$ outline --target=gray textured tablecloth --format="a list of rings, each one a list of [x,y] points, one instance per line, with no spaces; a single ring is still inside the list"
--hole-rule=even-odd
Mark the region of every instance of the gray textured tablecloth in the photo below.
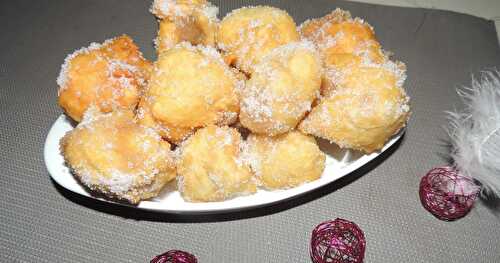
[[[325,220],[339,217],[354,221],[363,229],[367,239],[366,262],[500,262],[500,218],[483,202],[479,202],[468,216],[455,222],[441,222],[423,209],[418,198],[419,179],[431,168],[446,163],[445,131],[441,128],[446,122],[444,111],[462,106],[455,92],[456,87],[470,84],[471,74],[500,65],[500,51],[493,22],[475,17],[443,11],[389,7],[332,1],[215,1],[223,15],[229,10],[245,5],[267,3],[286,9],[299,23],[309,17],[322,16],[336,7],[348,9],[356,16],[361,16],[373,25],[384,48],[393,51],[408,67],[407,90],[412,99],[413,114],[403,141],[368,166],[336,183],[291,201],[268,207],[230,214],[187,216],[151,213],[106,204],[73,194],[59,187],[50,179],[43,162],[43,146],[48,130],[61,111],[56,104],[57,87],[55,82],[65,55],[93,41],[100,42],[110,37],[125,33],[133,37],[149,59],[154,57],[152,42],[157,27],[154,17],[148,13],[149,1],[90,0],[86,1],[0,1],[0,262],[146,262],[155,255],[174,248],[190,251],[202,262],[310,262],[308,251],[310,234],[315,225]]]

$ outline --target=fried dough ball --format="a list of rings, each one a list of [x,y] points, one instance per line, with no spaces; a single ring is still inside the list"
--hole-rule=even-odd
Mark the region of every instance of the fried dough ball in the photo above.
[[[255,68],[254,72],[242,91],[240,106],[240,121],[242,125],[255,133],[273,135],[284,133],[295,128],[299,122],[310,109],[313,100],[319,97],[322,73],[322,66],[319,54],[311,42],[306,41],[292,43],[276,48],[267,55],[263,59]]]
[[[329,65],[329,59],[335,59],[335,55],[344,54],[348,54],[359,55],[363,53],[368,53],[371,59],[378,62],[383,59],[380,45],[376,39],[373,28],[363,20],[358,18],[352,19],[350,12],[339,9],[336,9],[331,13],[321,18],[313,19],[305,21],[300,27],[301,36],[314,42],[319,48],[324,55],[326,64]]]
[[[370,153],[381,149],[388,139],[404,127],[409,116],[410,109],[408,104],[409,100],[401,86],[405,79],[404,64],[388,61],[383,65],[372,64],[350,68],[349,73],[341,76],[342,80],[336,81],[342,84],[320,102],[300,124],[299,129],[303,132],[327,139],[344,148],[351,148]]]
[[[323,57],[325,68],[330,69],[343,68],[350,65],[368,61],[372,63],[383,63],[386,57],[379,43],[376,39],[373,28],[363,20],[358,18],[352,19],[350,12],[339,9],[336,9],[331,13],[321,18],[313,19],[305,21],[300,27],[300,32],[302,37],[311,41],[318,47]],[[328,75],[323,79],[322,94],[326,95],[332,92],[338,84]]]
[[[165,51],[184,41],[189,42],[194,45],[215,46],[215,42],[218,20],[217,18],[218,8],[209,2],[196,0],[189,1],[159,0],[155,0],[151,9],[152,13],[160,19],[158,35],[154,42],[158,53]]]
[[[266,6],[259,6],[255,7],[246,7],[234,10],[224,18],[220,24],[217,36],[217,43],[220,49],[224,51],[226,60],[231,64],[235,64],[238,68],[248,74],[253,72],[253,67],[268,53],[273,49],[282,45],[299,40],[299,35],[295,23],[290,15],[285,11],[277,8]]]
[[[376,39],[373,28],[369,24],[358,18],[352,19],[349,12],[337,9],[330,14],[318,19],[314,19],[304,22],[300,27],[301,36],[314,42],[318,47],[323,56],[325,71],[322,82],[321,93],[324,97],[299,126],[300,131],[330,140],[342,147],[356,149],[369,153],[381,149],[387,140],[401,129],[407,121],[409,114],[408,98],[402,88],[405,77],[405,67],[403,63],[391,61]]]
[[[199,130],[181,145],[178,166],[178,188],[184,199],[191,202],[200,202],[221,201],[239,195],[246,195],[256,192],[256,186],[250,168],[241,158],[242,141],[241,136],[236,129],[227,127],[218,127],[213,124]]]
[[[106,114],[98,113],[96,109],[91,108],[86,113],[83,121],[73,130],[67,133],[61,141],[60,147],[66,162],[80,182],[91,189],[108,197],[122,199],[134,204],[142,200],[157,196],[165,184],[175,178],[175,165],[169,143],[165,141],[153,130],[140,125],[133,121],[133,113],[129,110],[121,110]]]
[[[69,55],[62,66],[57,82],[59,86],[59,104],[70,117],[77,122],[81,121],[83,115],[90,105],[95,105],[102,113],[110,112],[117,108],[131,109],[135,107],[139,100],[143,88],[149,78],[151,67],[151,63],[145,59],[130,37],[123,35],[116,38],[108,40],[102,44],[92,43],[89,47],[80,49]]]
[[[269,137],[262,135],[250,134],[247,140],[247,155],[252,169],[256,174],[257,179],[262,186],[268,189],[284,189],[294,187],[320,178],[323,172],[325,165],[325,155],[319,148],[313,136],[305,135],[297,131],[293,131],[288,133],[273,137]]]
[[[161,54],[156,63],[144,97],[138,110],[138,118],[140,123],[158,128],[159,133],[171,142],[177,144],[185,138],[197,128],[206,126],[210,124],[228,125],[236,121],[239,111],[239,101],[237,90],[241,84],[227,65],[222,60],[219,53],[213,48],[200,46],[194,47],[187,43],[183,43]]]

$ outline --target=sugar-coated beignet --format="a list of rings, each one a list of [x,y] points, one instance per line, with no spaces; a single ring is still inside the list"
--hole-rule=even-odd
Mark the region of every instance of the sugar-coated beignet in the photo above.
[[[256,185],[253,176],[249,167],[243,160],[241,156],[242,140],[241,136],[236,129],[227,127],[219,127],[214,125],[210,125],[197,131],[180,146],[180,151],[178,165],[178,188],[185,200],[192,202],[199,202],[222,201],[240,195],[246,195],[256,192]]]
[[[329,65],[329,59],[339,54],[347,54],[360,55],[364,53],[369,54],[370,58],[375,61],[380,61],[383,57],[380,45],[376,39],[373,28],[363,20],[359,18],[352,19],[350,12],[339,9],[336,9],[331,13],[323,17],[305,21],[300,27],[300,32],[302,37],[314,42],[323,54],[326,64]]]
[[[318,48],[322,55],[325,68],[328,69],[342,67],[353,64],[360,64],[361,62],[380,63],[387,59],[379,43],[376,39],[373,28],[367,23],[359,18],[352,18],[350,12],[339,9],[337,9],[324,17],[308,20],[301,24],[300,29],[301,37],[312,41]],[[323,80],[321,93],[324,95],[331,93],[337,85],[331,75],[325,75]]]
[[[223,61],[219,53],[214,48],[198,46],[194,47],[187,43],[182,43],[161,54],[156,62],[143,101],[138,110],[138,117],[141,123],[152,126],[153,121],[158,124],[160,134],[171,142],[177,144],[190,134],[196,128],[203,127],[210,124],[228,125],[236,121],[239,111],[239,100],[237,90],[242,83],[237,80],[233,72]]]
[[[117,108],[132,109],[137,105],[143,88],[149,78],[151,67],[151,63],[145,59],[130,37],[123,35],[122,36],[108,40],[102,44],[92,43],[89,47],[80,49],[69,55],[62,66],[57,82],[59,86],[58,98],[59,104],[72,119],[78,122],[82,119],[84,112],[92,105],[96,106],[102,113],[110,112]]]
[[[338,82],[342,84],[322,100],[299,125],[299,129],[303,132],[327,139],[344,148],[351,148],[370,153],[381,149],[388,139],[404,127],[409,116],[410,109],[408,104],[409,100],[401,86],[404,80],[404,69],[393,70],[398,67],[395,63],[387,62],[387,66],[379,65],[373,65],[351,68],[349,74],[344,74]],[[395,74],[397,72],[401,75]]]
[[[158,35],[154,42],[158,53],[165,51],[182,42],[188,42],[195,45],[215,46],[215,41],[218,22],[217,16],[218,12],[218,8],[207,1],[184,1],[162,0],[155,0],[151,10],[159,19],[159,28]]]
[[[325,166],[325,155],[319,148],[314,138],[297,131],[293,131],[288,133],[272,137],[262,135],[250,134],[247,140],[247,146],[245,155],[253,170],[260,185],[267,189],[284,189],[298,186],[304,183],[316,180],[321,177]]]
[[[142,200],[157,196],[165,184],[175,178],[176,174],[173,156],[168,142],[162,140],[160,136],[153,130],[137,124],[133,119],[133,112],[128,110],[124,111],[120,110],[105,114],[98,113],[96,109],[92,108],[87,111],[83,120],[76,128],[66,134],[61,141],[60,148],[67,164],[71,169],[78,180],[87,187],[108,197],[122,199],[135,204]]]
[[[266,55],[256,67],[254,72],[242,91],[240,105],[240,121],[242,125],[255,133],[273,135],[284,133],[295,128],[299,122],[310,109],[313,101],[319,96],[322,76],[322,63],[319,55],[311,42],[305,41],[292,43],[276,48]]]
[[[291,16],[285,11],[274,7],[264,6],[259,6],[255,7],[245,7],[234,10],[230,13],[221,21],[217,37],[217,43],[219,47],[225,54],[226,60],[248,74],[253,72],[253,67],[268,53],[273,49],[282,45],[299,40],[299,34],[297,30],[296,25]]]

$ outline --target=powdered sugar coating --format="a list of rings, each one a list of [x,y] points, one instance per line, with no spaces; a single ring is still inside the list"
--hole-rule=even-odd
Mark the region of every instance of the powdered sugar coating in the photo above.
[[[237,196],[250,194],[256,192],[256,186],[251,171],[247,164],[241,161],[241,148],[242,140],[240,134],[233,128],[210,125],[197,131],[194,135],[181,144],[178,156],[178,171],[179,175],[178,184],[178,188],[184,199],[190,202],[205,202],[226,200]]]
[[[203,14],[211,20],[219,22],[218,21],[219,8],[211,3],[209,2],[208,4],[201,9]]]
[[[261,63],[256,66],[251,78],[246,83],[246,88],[242,91],[240,107],[241,108],[240,119],[241,124],[253,132],[271,135],[283,133],[295,128],[301,118],[310,110],[313,100],[317,98],[320,89],[322,72],[322,64],[318,53],[312,43],[308,41],[295,42],[276,48],[263,58]]]
[[[320,178],[324,171],[326,157],[324,153],[320,151],[314,138],[303,134],[297,131],[293,131],[288,133],[272,137],[252,134],[248,137],[245,149],[245,161],[249,163],[253,171],[256,175],[259,185],[265,189],[271,190],[276,189],[285,189],[298,186],[306,182],[312,181]]]
[[[369,74],[373,81],[369,79],[364,82],[360,82],[359,86],[345,87],[339,87],[325,97],[321,101],[302,122],[299,126],[300,131],[327,139],[343,148],[352,148],[369,153],[381,149],[387,140],[405,126],[410,113],[409,99],[403,89],[396,86],[395,78],[388,72],[380,71],[376,69],[370,69],[360,74]],[[359,81],[360,75],[348,76]],[[379,79],[377,74],[382,74]]]
[[[399,61],[392,61],[386,55],[381,62],[375,62],[365,53],[360,52],[356,54],[361,58],[358,63],[358,61],[354,61],[347,65],[330,65],[325,68],[325,77],[330,81],[338,88],[342,88],[345,86],[346,78],[351,75],[357,70],[361,68],[369,68],[376,69],[381,71],[388,72],[393,75],[396,80],[395,86],[402,88],[407,77],[406,72],[406,65]]]
[[[381,149],[387,140],[405,126],[410,110],[408,103],[409,99],[404,90],[403,85],[406,78],[406,68],[404,63],[391,61],[389,57],[389,52],[384,51],[376,39],[373,28],[361,18],[352,18],[349,12],[337,9],[331,13],[321,18],[306,21],[300,27],[301,37],[312,40],[322,54],[325,70],[321,92],[322,97],[319,103],[299,126],[300,131],[330,140],[343,148],[352,148],[364,151],[368,153]]]
[[[217,20],[217,16],[219,11],[217,6],[213,5],[213,4],[204,0],[189,0],[187,1],[183,0],[154,0],[150,8],[150,12],[156,16],[161,19],[174,19],[177,17],[190,16],[193,12],[197,11],[201,11],[208,18],[212,20]]]
[[[236,80],[235,92],[243,97],[241,101],[242,108],[248,109],[254,119],[258,122],[265,122],[274,116],[275,109],[270,105],[275,102],[283,103],[279,109],[289,114],[302,116],[311,110],[312,100],[320,98],[319,90],[313,93],[312,98],[305,101],[290,103],[290,97],[300,97],[300,92],[293,90],[282,96],[276,94],[267,89],[261,90],[263,85],[248,81],[245,88],[245,77]],[[271,81],[279,81],[280,76],[271,65],[262,66],[273,57],[284,58],[299,49],[315,52],[333,47],[346,35],[341,31],[334,35],[327,35],[323,32],[317,33],[324,36],[325,41],[318,45],[305,41],[297,43],[280,44],[270,49],[256,62],[237,64],[241,69],[250,68],[246,73],[258,74]],[[159,170],[148,173],[129,173],[114,169],[109,169],[110,178],[99,178],[98,185],[106,185],[106,191],[113,193],[130,194],[126,191],[133,191],[158,188],[150,183],[154,181],[152,174],[157,174]],[[208,136],[208,140],[215,141],[214,147],[215,151],[222,151],[228,147],[238,145],[239,151],[232,159],[238,168],[251,166],[261,181],[263,172],[262,161],[259,156],[251,152],[249,143],[242,141],[238,144],[233,136],[227,136],[223,128],[216,128],[215,134]],[[395,86],[402,87],[406,77],[404,64],[387,59],[382,62],[373,59],[372,41],[360,41],[358,46],[353,49],[352,54],[361,60],[355,67],[371,68],[389,72],[396,76]],[[155,0],[150,10],[161,19],[170,20],[188,16],[185,2],[201,3],[202,8],[198,7],[191,9],[201,13],[210,20],[216,21],[218,8],[204,1]],[[248,33],[250,41],[240,41],[248,34],[240,29],[238,40],[229,44],[220,42],[219,47],[227,56],[252,57],[252,48],[263,50],[267,48],[265,41],[260,41],[258,34]],[[207,58],[196,65],[197,69],[204,69],[213,63],[224,66],[224,75],[233,78],[234,74],[216,49],[203,46],[196,46],[191,43],[182,43],[170,42],[169,47],[186,49],[203,54]],[[145,95],[142,99],[147,102],[147,107],[139,107],[136,112],[136,119],[143,120],[149,115],[155,122],[153,126],[144,125],[144,134],[161,141],[158,132],[165,134],[172,133],[185,128],[165,125],[152,116],[150,105],[157,102],[157,98]],[[329,64],[325,71],[325,76],[336,83],[340,89],[322,97],[323,102],[335,97],[347,96],[364,97],[363,91],[353,89],[340,91],[342,84],[351,73],[352,68]],[[146,85],[147,79],[134,80],[116,72],[137,73],[138,68],[122,61],[110,59],[106,70],[108,77],[124,87],[133,87],[136,80],[141,85]],[[386,116],[406,116],[409,112],[408,98],[402,89],[402,98],[396,102],[376,99]],[[57,82],[61,87],[68,82],[68,68],[71,60],[80,54],[87,54],[91,51],[100,49],[104,44],[92,43],[89,47],[78,50],[68,56],[62,66]],[[107,117],[99,112],[98,105],[91,104],[78,128],[92,129],[92,123]],[[238,117],[238,110],[216,112],[217,120],[211,124],[222,125],[234,122]],[[322,103],[317,106],[319,119],[330,126],[338,121],[329,112],[328,103]],[[206,177],[217,189],[217,194],[222,194],[227,190],[221,176],[216,172],[207,172]],[[273,27],[263,19],[252,19],[248,24],[248,29],[252,31],[261,28],[271,29]],[[337,17],[338,21],[348,21],[366,25],[373,31],[372,27],[359,18],[352,19],[348,12],[338,11]],[[272,145],[262,156],[277,154],[278,150],[272,138],[263,136],[265,143]],[[355,110],[355,115],[369,117],[372,109],[365,104]],[[187,146],[188,139],[180,144],[175,153],[175,158],[180,162],[183,148]],[[291,130],[291,126],[277,121],[271,128],[278,130]],[[190,137],[200,126],[187,128],[180,141]],[[141,176],[148,185],[136,188],[133,176]],[[178,176],[179,192],[185,192],[186,176]],[[155,146],[149,141],[145,141],[139,147],[145,152],[152,150]],[[208,105],[216,104],[218,100],[208,96],[203,101]],[[336,142],[344,147],[353,147],[346,139],[340,139]],[[115,149],[115,145],[111,143],[103,144],[104,150],[111,151]],[[117,98],[123,95],[124,90],[113,90],[112,97]],[[170,69],[166,68],[156,68],[154,74],[161,75]],[[353,100],[351,99],[335,105],[347,108]],[[89,185],[93,184],[90,175],[81,179]],[[276,18],[280,18],[282,9],[271,14]],[[316,57],[320,65],[324,59],[324,53]],[[235,52],[231,51],[234,43],[242,47]],[[135,167],[135,163],[127,162],[126,166],[130,169]],[[230,197],[253,192],[244,190]],[[283,64],[288,64],[285,59],[274,61]],[[233,16],[238,11],[233,11],[225,17]],[[246,7],[241,10],[257,8],[258,7]],[[270,37],[280,37],[278,33]],[[159,45],[158,38],[154,44]],[[109,107],[115,107],[110,102]],[[194,201],[187,196],[188,201]],[[389,58],[385,54],[381,57]],[[307,25],[310,21],[300,26]],[[318,161],[317,166],[322,165]],[[318,126],[314,128],[323,129]]]
[[[307,20],[299,26],[300,37],[312,40],[322,52],[330,53],[332,51],[335,53],[351,53],[352,49],[356,49],[359,44],[368,41],[376,41],[373,27],[362,19],[358,18],[352,18],[350,12],[337,8],[329,14],[321,18]]]
[[[56,82],[60,88],[58,92],[58,94],[64,89],[66,88],[68,81],[68,75],[70,62],[77,56],[81,54],[89,54],[91,51],[100,49],[103,45],[93,42],[91,43],[90,43],[88,47],[83,47],[79,49],[68,55],[67,56],[64,60],[63,64],[61,65],[61,69],[59,74],[56,80]],[[104,44],[106,44],[112,41],[113,41],[113,39],[109,39],[104,42]]]
[[[88,187],[109,197],[123,199],[133,203],[155,196],[166,182],[172,180],[175,176],[175,167],[168,143],[162,141],[160,136],[154,130],[139,125],[133,121],[132,111],[116,111],[112,113],[104,114],[92,107],[85,115],[84,121],[66,135],[61,141],[61,149],[68,165],[79,180]]]
[[[124,35],[119,37],[106,40],[103,44],[91,43],[89,47],[80,49],[67,56],[62,66],[57,81],[59,88],[58,92],[60,105],[70,117],[76,121],[80,121],[84,113],[89,106],[93,105],[103,112],[110,112],[116,109],[133,108],[137,103],[148,78],[151,65],[142,55],[130,37]]]
[[[268,52],[277,47],[291,42],[300,40],[294,20],[284,11],[277,8],[266,6],[250,6],[240,8],[233,11],[226,15],[220,24],[217,43],[219,48],[229,57],[231,57],[230,63],[235,65],[241,70],[247,73],[251,73],[254,67]]]
[[[150,126],[156,126],[162,135],[174,144],[178,144],[196,129],[210,124],[227,125],[236,121],[239,110],[239,101],[238,92],[242,83],[225,63],[216,49],[199,45],[194,46],[187,42],[182,42],[171,49],[161,54],[156,64],[143,101],[139,106],[139,118],[141,123],[146,123]],[[144,115],[149,112],[149,117]]]

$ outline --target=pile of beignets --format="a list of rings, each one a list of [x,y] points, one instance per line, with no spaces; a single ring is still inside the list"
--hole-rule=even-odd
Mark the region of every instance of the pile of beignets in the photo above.
[[[175,180],[180,194],[188,202],[222,201],[238,196],[255,193],[258,188],[270,190],[291,188],[321,178],[325,165],[325,155],[318,146],[315,137],[323,138],[342,147],[370,153],[380,150],[389,139],[405,126],[410,114],[409,99],[404,91],[405,65],[390,59],[377,40],[372,27],[362,19],[352,18],[349,12],[338,9],[323,17],[309,20],[298,26],[286,11],[270,6],[243,7],[232,11],[221,20],[217,18],[218,8],[205,0],[154,0],[150,10],[158,18],[159,30],[154,42],[158,60],[151,62],[145,59],[131,38],[124,35],[75,51],[66,58],[57,81],[59,86],[58,101],[66,114],[78,124],[61,139],[60,147],[66,163],[76,177],[84,186],[108,198],[124,200],[134,204],[158,195],[168,182]]]

